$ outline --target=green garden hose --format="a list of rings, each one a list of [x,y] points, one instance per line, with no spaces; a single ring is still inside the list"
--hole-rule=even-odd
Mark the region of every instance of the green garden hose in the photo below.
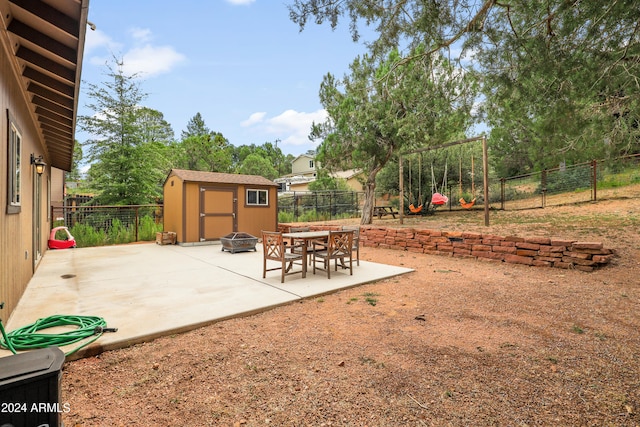
[[[117,328],[107,328],[106,322],[103,318],[94,316],[60,315],[55,315],[39,319],[34,323],[6,333],[0,321],[0,330],[2,334],[0,345],[16,354],[17,351],[56,346],[60,347],[70,345],[85,340],[82,344],[66,354],[67,356],[94,342],[105,332],[116,332]],[[43,330],[62,326],[75,326],[76,329],[64,332],[48,334],[38,332]]]

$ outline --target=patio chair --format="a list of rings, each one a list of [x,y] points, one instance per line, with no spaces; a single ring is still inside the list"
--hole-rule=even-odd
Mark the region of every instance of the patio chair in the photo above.
[[[296,271],[290,271],[293,265],[294,261],[302,260],[302,255],[297,253],[287,252],[287,244],[283,241],[282,233],[278,232],[274,232],[262,231],[263,251],[263,278],[266,278],[266,272],[269,271],[281,270],[281,283],[284,283],[285,274],[286,275],[298,273],[302,273],[304,270]],[[267,261],[276,261],[280,263],[280,266],[267,269]]]
[[[314,241],[313,264],[313,272],[315,275],[316,265],[319,260],[323,263],[323,269],[327,271],[327,275],[330,280],[331,264],[332,259],[335,263],[335,269],[337,272],[338,260],[341,260],[341,265],[346,268],[345,259],[348,259],[349,265],[350,275],[353,275],[352,255],[353,249],[353,241],[354,231],[330,231],[327,243],[318,244]]]
[[[352,250],[356,252],[356,256],[357,266],[359,266],[359,241],[360,227],[358,226],[343,226],[342,229],[344,231],[352,231],[354,232],[353,239],[353,246]]]

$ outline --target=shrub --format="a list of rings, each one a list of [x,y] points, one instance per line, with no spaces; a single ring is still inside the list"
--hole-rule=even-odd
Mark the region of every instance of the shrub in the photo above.
[[[108,241],[108,238],[106,234],[103,230],[97,230],[90,226],[85,224],[78,223],[70,228],[70,232],[74,237],[76,241],[77,247],[89,247],[106,245]]]

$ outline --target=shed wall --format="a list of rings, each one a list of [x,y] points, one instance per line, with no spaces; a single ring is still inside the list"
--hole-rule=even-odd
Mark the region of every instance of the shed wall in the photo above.
[[[182,243],[191,243],[200,241],[199,235],[200,211],[199,213],[200,193],[200,183],[196,182],[187,182],[184,186],[185,195],[184,196],[185,203],[184,204],[183,218],[185,231],[184,236],[184,240],[180,241]]]
[[[278,210],[277,203],[277,187],[269,187],[269,188],[254,186],[240,186],[238,193],[239,198],[238,203],[239,214],[238,215],[238,231],[245,232],[257,237],[261,237],[261,231],[277,231],[277,214]],[[268,206],[248,206],[246,203],[246,189],[268,189],[268,196],[269,202]]]
[[[175,232],[177,241],[179,242],[183,241],[184,234],[183,221],[183,181],[174,176],[169,178],[165,184],[163,191],[163,230],[166,231]]]

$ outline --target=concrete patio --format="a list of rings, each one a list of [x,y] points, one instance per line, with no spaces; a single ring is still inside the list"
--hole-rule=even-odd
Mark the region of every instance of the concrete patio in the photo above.
[[[287,276],[284,283],[280,283],[280,271],[267,272],[266,280],[262,278],[262,246],[258,243],[257,251],[232,253],[221,250],[221,245],[163,246],[152,243],[48,251],[5,327],[8,332],[33,323],[38,319],[54,315],[74,315],[97,316],[105,319],[109,327],[119,328],[116,333],[105,333],[95,342],[70,356],[74,358],[86,357],[100,352],[124,347],[161,336],[182,332],[229,318],[260,312],[284,304],[391,277],[413,271],[406,268],[362,261],[359,266],[354,265],[353,277],[345,270],[332,271],[330,281],[323,270],[314,275],[310,270],[305,279],[299,274]],[[65,353],[75,348],[78,344],[61,348]],[[1,349],[0,357],[10,355],[9,351]]]

